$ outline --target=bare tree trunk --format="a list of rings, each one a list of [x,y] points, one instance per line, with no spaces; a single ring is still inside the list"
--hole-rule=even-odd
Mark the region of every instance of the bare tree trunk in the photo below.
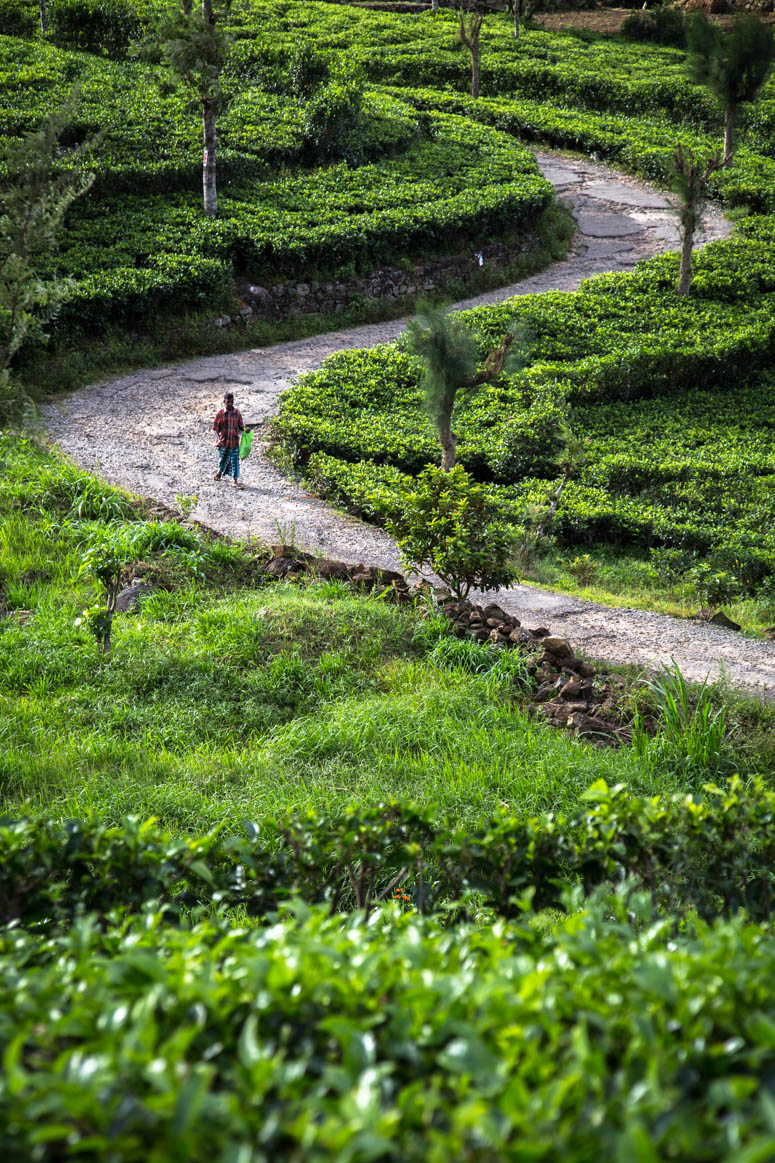
[[[682,226],[682,239],[679,280],[677,290],[677,294],[684,295],[689,293],[691,283],[692,271],[693,244],[695,229],[695,224]]]
[[[40,30],[42,34],[46,33],[48,28],[47,9],[47,0],[40,0],[39,6],[40,10]]]
[[[724,126],[723,163],[724,167],[729,167],[733,159],[735,134],[737,119],[737,106],[733,103],[729,103],[726,108]]]
[[[439,6],[439,0],[431,0],[431,8],[433,12],[438,12]]]
[[[452,430],[450,417],[440,417],[438,423],[438,429],[439,437],[442,449],[441,467],[444,472],[449,472],[455,467],[456,459],[456,438]]]
[[[514,32],[514,39],[518,41],[520,38],[520,20],[521,0],[513,0]]]
[[[540,525],[536,531],[536,537],[544,536],[557,511],[561,497],[565,489],[571,478],[572,470],[567,468],[559,485],[552,496],[549,510]]]
[[[214,217],[217,213],[216,168],[217,142],[215,116],[211,100],[204,100],[203,105],[203,142],[204,146],[203,161],[203,183],[204,213]]]
[[[472,97],[478,97],[480,85],[480,34],[484,17],[483,13],[477,12],[471,13],[466,28],[465,15],[461,12],[459,31],[459,37],[461,41],[471,52],[472,62]]]
[[[211,23],[213,22],[214,18],[212,0],[202,0],[202,9],[203,17]]]

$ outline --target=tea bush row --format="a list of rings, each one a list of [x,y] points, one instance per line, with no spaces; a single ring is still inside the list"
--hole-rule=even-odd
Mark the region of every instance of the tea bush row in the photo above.
[[[586,808],[572,819],[554,815],[523,819],[501,815],[473,830],[461,830],[453,821],[435,819],[432,811],[403,802],[349,810],[341,815],[306,815],[246,825],[242,836],[215,832],[196,839],[172,838],[152,822],[129,821],[112,829],[96,821],[6,820],[0,826],[0,863],[5,871],[0,896],[1,923],[68,923],[82,910],[105,917],[116,908],[138,909],[148,902],[160,902],[177,911],[209,901],[265,917],[293,894],[312,904],[326,902],[332,911],[356,907],[368,910],[399,889],[420,913],[445,909],[474,891],[486,907],[507,918],[527,909],[562,908],[564,886],[577,880],[586,894],[624,879],[675,914],[690,908],[702,917],[728,916],[743,907],[754,920],[769,920],[773,909],[773,841],[771,829],[775,796],[761,781],[746,788],[737,776],[723,788],[707,787],[704,798],[647,799],[597,783],[586,793]]]
[[[87,139],[98,125],[106,133],[94,156],[98,186],[70,213],[67,236],[49,269],[76,281],[55,325],[58,338],[75,338],[115,322],[132,325],[165,310],[201,306],[222,299],[235,272],[257,279],[372,268],[412,249],[429,251],[529,224],[550,202],[553,189],[539,174],[530,153],[500,132],[445,113],[420,114],[393,95],[368,94],[359,147],[363,164],[353,167],[343,163],[312,170],[304,166],[303,106],[289,98],[247,90],[239,95],[220,125],[223,161],[219,219],[206,220],[199,206],[197,121],[180,92],[164,96],[154,86],[154,71],[11,40],[4,42],[6,87],[3,107],[6,133],[24,132],[78,79],[82,85],[81,113],[69,133],[73,140]],[[271,175],[268,165],[293,164],[291,172]]]
[[[760,1081],[775,1070],[775,1026],[770,1002],[775,953],[772,935],[742,918],[709,927],[694,923],[683,935],[635,899],[629,924],[622,904],[613,897],[547,929],[516,923],[448,930],[437,921],[384,908],[372,918],[330,918],[295,903],[292,914],[258,930],[215,919],[175,928],[158,908],[98,928],[87,914],[62,935],[7,928],[0,933],[0,1048],[4,1061],[0,1108],[6,1159],[48,1162],[67,1157],[161,1163],[170,1159],[317,1162],[331,1158],[412,1162],[514,1157],[584,1163],[590,1159],[729,1163],[769,1159],[775,1149],[770,1103]]]

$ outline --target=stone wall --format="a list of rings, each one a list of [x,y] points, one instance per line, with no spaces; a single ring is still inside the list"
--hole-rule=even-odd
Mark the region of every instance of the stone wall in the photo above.
[[[414,265],[407,269],[392,267],[376,270],[365,276],[341,280],[275,283],[268,286],[251,283],[249,279],[237,280],[236,289],[241,301],[240,312],[233,316],[222,316],[215,320],[217,326],[225,327],[249,322],[253,319],[277,319],[301,313],[340,314],[350,307],[380,300],[398,301],[420,295],[443,292],[451,281],[468,278],[480,268],[509,266],[532,244],[529,238],[512,244],[496,243],[462,254],[447,256]]]

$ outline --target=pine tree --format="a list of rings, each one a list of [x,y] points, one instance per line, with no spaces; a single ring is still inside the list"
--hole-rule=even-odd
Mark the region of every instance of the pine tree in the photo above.
[[[60,138],[72,115],[73,103],[50,115],[37,131],[6,143],[0,171],[8,175],[0,188],[0,418],[12,419],[25,399],[12,378],[13,361],[23,343],[46,342],[45,324],[56,315],[68,285],[65,280],[44,278],[41,268],[42,262],[59,244],[64,217],[71,204],[88,190],[95,176],[84,172],[82,162],[87,145],[69,150],[67,168],[58,168],[55,161]]]
[[[437,431],[442,452],[441,468],[448,473],[456,464],[456,438],[452,427],[455,408],[459,396],[469,394],[482,384],[493,381],[505,370],[515,370],[522,362],[521,352],[514,345],[517,331],[505,334],[500,344],[488,354],[482,370],[478,372],[478,344],[476,334],[446,309],[424,303],[417,317],[408,323],[405,340],[408,351],[419,358],[424,366],[421,384],[425,405]]]
[[[690,22],[687,34],[690,72],[694,82],[707,85],[724,107],[724,133],[723,156],[725,166],[729,166],[733,159],[735,135],[740,105],[754,101],[768,75],[775,57],[775,35],[772,29],[750,14],[736,18],[728,32],[710,21],[704,13],[696,13]]]
[[[694,234],[701,221],[702,213],[707,200],[709,180],[712,174],[724,166],[724,161],[718,152],[705,160],[696,158],[691,148],[680,145],[675,148],[670,171],[670,185],[679,198],[679,214],[682,241],[679,279],[677,293],[683,295],[688,294],[691,285]]]

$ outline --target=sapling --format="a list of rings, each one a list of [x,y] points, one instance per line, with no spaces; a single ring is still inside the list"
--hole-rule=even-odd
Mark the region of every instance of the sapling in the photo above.
[[[212,7],[212,0],[203,0],[202,11],[183,10],[162,21],[156,33],[164,58],[171,69],[193,92],[201,104],[203,124],[203,202],[205,215],[213,217],[217,214],[217,147],[216,114],[224,109],[227,99],[221,85],[221,74],[230,50],[230,41],[220,26],[218,18]]]
[[[733,158],[736,129],[740,105],[753,102],[767,78],[775,58],[775,35],[772,28],[751,15],[737,17],[728,31],[711,22],[703,12],[697,12],[689,24],[687,36],[690,72],[694,81],[708,86],[724,108],[724,129],[723,164],[729,167]]]
[[[72,115],[75,103],[73,98],[69,103],[51,114],[36,131],[23,137],[9,140],[4,147],[0,169],[5,175],[0,186],[0,421],[13,418],[24,405],[23,396],[12,381],[12,363],[23,343],[46,343],[45,324],[55,317],[68,287],[67,279],[44,277],[41,271],[42,260],[56,249],[61,240],[62,225],[68,207],[89,189],[95,175],[84,172],[81,163],[90,142],[68,150],[68,167],[54,166],[60,139]]]
[[[709,182],[712,175],[723,167],[724,161],[719,153],[703,159],[695,157],[691,148],[678,144],[673,155],[669,176],[671,187],[678,196],[681,233],[681,250],[679,279],[677,289],[677,294],[684,295],[689,293],[691,285],[694,235],[702,219],[702,214],[707,201]]]
[[[482,368],[478,370],[478,336],[459,318],[444,308],[423,304],[419,314],[406,326],[406,349],[421,360],[424,366],[421,384],[425,406],[436,428],[442,452],[441,464],[443,471],[452,471],[456,462],[456,438],[453,428],[455,408],[459,399],[469,395],[485,383],[493,382],[504,372],[517,371],[524,361],[524,353],[520,343],[521,333],[518,326],[506,333],[499,344],[488,353]]]
[[[461,11],[460,18],[459,33],[460,41],[470,50],[472,63],[472,71],[471,94],[473,98],[478,98],[480,87],[480,35],[485,13],[481,11],[472,10],[467,15]]]

